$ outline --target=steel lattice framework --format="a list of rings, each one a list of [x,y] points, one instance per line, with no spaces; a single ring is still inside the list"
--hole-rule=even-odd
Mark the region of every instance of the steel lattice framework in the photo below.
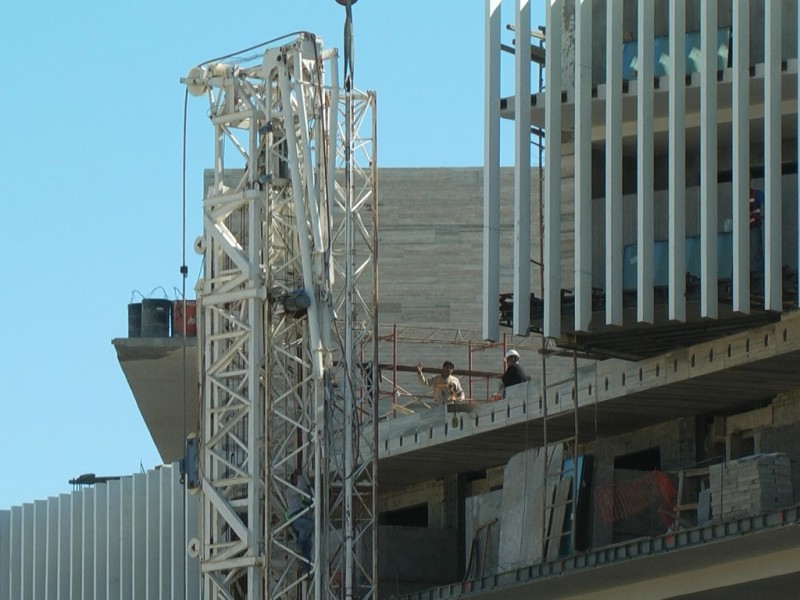
[[[204,200],[204,233],[195,246],[204,253],[204,277],[197,291],[201,308],[202,379],[201,492],[201,553],[204,593],[206,599],[317,598],[376,598],[376,527],[377,391],[372,381],[377,362],[377,234],[375,106],[373,94],[338,88],[336,50],[326,50],[312,34],[302,34],[289,44],[266,50],[260,64],[210,62],[193,69],[184,81],[194,95],[208,95],[215,136],[214,179]],[[291,473],[300,468],[312,481],[305,515],[314,520],[315,544],[309,566],[295,544],[292,522],[304,514],[289,515],[285,503]],[[323,75],[327,69],[333,81],[327,87]]]

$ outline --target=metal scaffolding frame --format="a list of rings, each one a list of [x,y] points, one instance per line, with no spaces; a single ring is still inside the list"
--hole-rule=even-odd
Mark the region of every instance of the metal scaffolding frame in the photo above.
[[[205,270],[197,291],[201,308],[202,385],[201,484],[201,557],[204,598],[216,600],[246,598],[373,598],[376,593],[376,390],[372,382],[372,366],[377,362],[377,235],[375,94],[338,89],[336,50],[324,51],[315,36],[302,32],[293,42],[266,50],[257,64],[213,62],[194,68],[184,81],[193,95],[207,94],[215,137],[214,181],[204,199],[204,232],[195,245],[204,254]],[[314,521],[314,544],[311,556],[303,556],[292,526],[302,517]],[[290,515],[286,507],[289,489],[302,497],[305,509]],[[292,483],[292,473],[299,470],[311,480],[310,491]],[[332,85],[325,87],[324,70],[331,74]]]

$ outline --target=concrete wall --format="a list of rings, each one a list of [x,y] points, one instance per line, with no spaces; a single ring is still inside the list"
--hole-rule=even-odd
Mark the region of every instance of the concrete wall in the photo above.
[[[498,567],[498,556],[502,523],[502,507],[503,489],[467,497],[465,504],[466,528],[466,560],[467,566],[472,561],[471,578],[486,576],[496,572]]]
[[[455,549],[457,545],[456,529],[431,529],[412,527],[381,526],[379,532],[379,570],[381,582],[381,598],[454,582],[460,578],[457,568],[459,558]]]
[[[442,168],[420,169],[391,168],[379,170],[380,319],[382,324],[400,323],[406,326],[427,326],[480,330],[482,307],[483,197],[483,168]],[[501,291],[512,291],[513,243],[513,169],[504,167],[501,171],[501,216],[500,227],[501,249],[500,273]],[[532,215],[532,255],[538,257],[538,202],[534,201]],[[535,169],[531,178],[532,197],[538,198],[538,173]],[[531,265],[531,280],[538,283],[540,274]]]

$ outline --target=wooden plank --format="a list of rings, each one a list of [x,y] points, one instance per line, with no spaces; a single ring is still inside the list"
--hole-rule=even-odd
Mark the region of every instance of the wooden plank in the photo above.
[[[565,476],[559,481],[552,513],[552,518],[548,532],[548,542],[546,551],[547,561],[558,559],[562,538],[564,534],[563,526],[566,513],[566,508],[569,501],[569,494],[572,487],[573,480],[573,476]]]
[[[563,463],[563,444],[556,444],[549,447],[547,454],[547,462],[545,482],[545,493],[537,503],[540,509],[538,522],[534,521],[534,532],[532,548],[533,556],[533,565],[544,560],[544,541],[546,534],[545,529],[550,522],[554,497],[558,484]],[[539,451],[544,459],[544,451]]]

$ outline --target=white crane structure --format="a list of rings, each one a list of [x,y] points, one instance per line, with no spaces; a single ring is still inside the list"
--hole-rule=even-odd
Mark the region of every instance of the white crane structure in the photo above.
[[[201,385],[200,490],[202,497],[200,555],[205,600],[305,598],[377,598],[376,462],[377,458],[377,207],[375,94],[338,88],[338,51],[323,49],[320,39],[302,32],[283,45],[267,49],[256,57],[235,62],[213,61],[192,69],[183,81],[191,94],[208,96],[215,148],[212,184],[208,186],[203,205],[203,233],[194,245],[204,256],[204,274],[198,286]],[[297,543],[294,522],[307,517],[314,523],[313,551],[306,557]],[[289,514],[286,499],[288,490],[304,499],[302,512]],[[309,479],[309,490],[292,483],[292,473],[299,470]]]

